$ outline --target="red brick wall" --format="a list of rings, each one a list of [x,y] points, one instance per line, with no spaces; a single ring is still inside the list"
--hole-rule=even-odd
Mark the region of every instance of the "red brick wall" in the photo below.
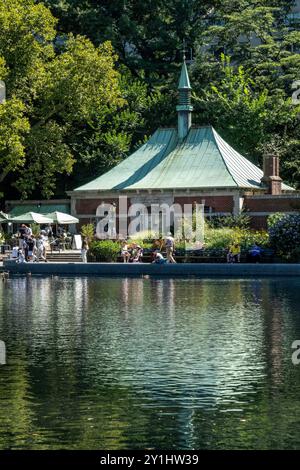
[[[277,212],[287,212],[300,211],[300,197],[295,197],[298,195],[287,197],[278,197],[269,195],[271,196],[262,198],[254,196],[245,196],[244,201],[244,209],[251,217],[251,212],[268,212],[272,213]],[[191,204],[195,201],[201,204],[203,199],[205,202],[205,206],[212,207],[214,212],[233,212],[234,203],[233,196],[219,196],[199,196],[198,197],[190,196],[175,197],[173,202],[182,205],[186,204]],[[117,215],[118,213],[118,198],[104,199],[99,198],[97,199],[82,199],[76,201],[76,210],[77,214],[96,214],[97,207],[103,202],[110,203],[115,202],[117,206]],[[266,228],[267,224],[267,215],[258,216],[252,216],[251,226],[256,229]],[[89,223],[89,219],[80,219],[80,225],[87,223]],[[128,208],[130,205],[130,198],[127,198]]]
[[[267,197],[261,198],[255,196],[249,197],[246,196],[244,200],[244,208],[248,213],[251,217],[251,212],[267,212],[271,213],[280,212],[289,212],[300,211],[300,198],[295,196],[287,197],[278,197],[269,195],[271,196]],[[267,221],[268,215],[257,216],[253,215],[251,219],[251,227],[255,229],[267,229]]]
[[[95,214],[96,217],[96,211],[101,202],[104,202],[108,204],[115,202],[118,208],[118,198],[104,199],[98,198],[100,199],[82,199],[76,200],[76,213],[79,214]]]
[[[214,212],[232,212],[234,204],[233,196],[209,196],[189,197],[183,196],[185,197],[175,197],[174,202],[179,204],[183,206],[185,204],[191,204],[195,201],[201,205],[203,199],[205,202],[205,206],[212,207]]]
[[[300,210],[300,198],[292,197],[287,198],[283,197],[270,196],[269,198],[264,198],[248,197],[246,196],[244,200],[244,209],[249,211],[256,212],[288,212]]]
[[[80,221],[78,225],[79,229],[82,225],[89,224],[96,216],[96,212],[99,205],[103,202],[107,204],[116,203],[116,213],[118,216],[119,210],[119,203],[118,198],[107,198],[103,199],[99,198],[100,199],[82,199],[76,200],[76,213],[80,215],[86,214],[92,217],[87,218],[79,218]],[[119,222],[117,217],[116,225],[117,233],[119,229]],[[127,198],[127,211],[130,205],[130,198]]]
[[[203,196],[195,197],[187,197],[175,197],[174,202],[182,205],[187,204],[191,204],[196,200],[200,205],[203,199],[205,202],[205,206],[212,207],[215,212],[232,212],[234,203],[233,202],[233,196],[211,196],[207,197]],[[118,211],[118,198],[104,199],[98,198],[100,199],[80,199],[76,201],[76,214],[96,214],[97,207],[101,204],[102,201],[106,203],[110,203],[115,202],[117,206],[117,213]],[[130,204],[130,198],[128,198],[128,208]]]
[[[91,223],[90,219],[84,219],[80,218],[79,221],[79,223],[77,225],[77,230],[80,230],[83,225],[89,224]]]

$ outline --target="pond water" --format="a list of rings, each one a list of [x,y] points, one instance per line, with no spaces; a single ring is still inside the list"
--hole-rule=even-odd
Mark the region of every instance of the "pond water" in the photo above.
[[[300,367],[292,364],[292,342],[300,338],[300,278],[258,280],[184,279],[65,277],[16,277],[0,283],[0,339],[6,342],[8,364],[0,366],[0,449],[278,449],[289,448],[300,449]]]

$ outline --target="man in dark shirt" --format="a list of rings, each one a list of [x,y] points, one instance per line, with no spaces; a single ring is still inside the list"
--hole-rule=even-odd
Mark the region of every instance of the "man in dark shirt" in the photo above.
[[[19,234],[21,239],[24,239],[26,230],[26,225],[24,224],[22,224],[19,229]]]

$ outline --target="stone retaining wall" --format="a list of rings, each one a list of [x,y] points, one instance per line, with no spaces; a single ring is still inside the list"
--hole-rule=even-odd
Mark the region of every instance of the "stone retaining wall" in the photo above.
[[[242,263],[238,264],[191,264],[187,263],[181,264],[168,264],[162,265],[142,263],[51,263],[29,263],[19,264],[9,260],[4,262],[4,270],[14,274],[51,275],[91,275],[114,276],[139,276],[143,275],[166,276],[170,277],[177,276],[185,277],[189,276],[208,277],[261,277],[268,276],[272,277],[277,276],[300,276],[300,264],[246,264]]]

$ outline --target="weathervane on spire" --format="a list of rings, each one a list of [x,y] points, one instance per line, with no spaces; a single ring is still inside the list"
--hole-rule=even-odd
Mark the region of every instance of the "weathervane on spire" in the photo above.
[[[184,38],[182,41],[182,49],[183,61],[187,63],[188,64],[193,64],[194,61],[193,56],[193,48],[187,49],[186,44],[186,42]],[[189,50],[190,52],[190,59],[188,60],[186,60],[186,54]]]
[[[185,46],[186,47],[185,39],[183,39],[182,44],[183,62],[184,61],[186,60],[186,54],[185,56],[186,50]]]

